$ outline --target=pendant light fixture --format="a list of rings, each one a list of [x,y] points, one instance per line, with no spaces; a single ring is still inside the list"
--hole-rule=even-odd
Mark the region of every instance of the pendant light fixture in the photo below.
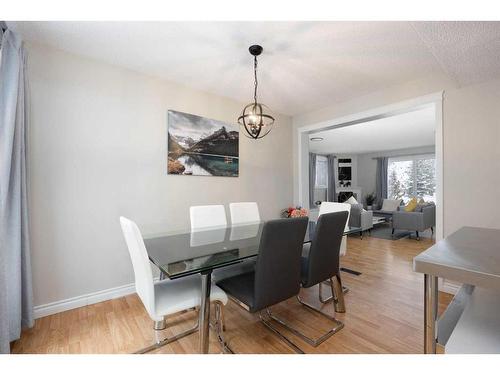
[[[245,128],[244,134],[248,137],[254,139],[262,138],[270,132],[274,123],[274,118],[265,112],[269,110],[269,108],[263,104],[257,101],[257,91],[258,87],[257,72],[257,57],[262,53],[263,49],[261,45],[253,45],[248,48],[250,53],[254,58],[254,101],[244,107],[242,114],[238,119],[238,123]]]

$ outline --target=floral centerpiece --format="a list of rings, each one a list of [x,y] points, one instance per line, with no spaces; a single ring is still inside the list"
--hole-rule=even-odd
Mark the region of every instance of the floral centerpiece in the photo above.
[[[282,218],[301,217],[307,217],[308,215],[308,211],[304,208],[303,208],[299,206],[295,207],[289,207],[281,211],[281,216]]]

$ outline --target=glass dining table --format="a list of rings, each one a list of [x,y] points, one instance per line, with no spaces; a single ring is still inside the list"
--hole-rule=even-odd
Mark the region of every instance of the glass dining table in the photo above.
[[[208,353],[209,345],[211,275],[213,270],[242,262],[244,260],[258,256],[260,239],[264,222],[227,227],[216,227],[196,231],[188,230],[148,235],[144,236],[145,245],[150,260],[168,279],[176,279],[196,274],[201,274],[201,300],[199,314],[199,353]],[[303,243],[313,242],[316,222],[310,220]],[[346,227],[344,235],[362,232],[360,227]]]

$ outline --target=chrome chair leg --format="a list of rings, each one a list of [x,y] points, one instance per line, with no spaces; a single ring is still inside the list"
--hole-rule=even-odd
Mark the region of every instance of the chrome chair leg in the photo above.
[[[174,336],[165,338],[161,340],[157,339],[156,343],[147,347],[134,352],[134,354],[143,354],[159,348],[172,342],[176,341],[193,333],[197,331],[198,331],[198,321],[195,326]]]
[[[167,325],[166,323],[166,319],[164,316],[163,320],[154,322],[154,330],[156,331],[165,329]],[[193,308],[186,309],[181,311],[181,313],[186,313],[191,311],[195,311],[199,308],[195,307],[191,307]]]
[[[217,309],[217,304],[220,304],[220,307],[218,308],[220,317],[220,327],[224,333],[226,330],[225,319],[224,306],[219,302],[216,303],[216,307]]]
[[[340,276],[338,275],[337,275],[330,279],[331,283],[331,288],[333,299],[335,312],[341,313],[345,313],[346,309],[345,308],[344,293]]]
[[[224,338],[224,333],[225,329],[224,324],[224,305],[220,302],[218,300],[215,304],[215,322],[214,327],[217,339],[224,353],[234,354],[233,350],[228,345]]]
[[[259,317],[261,322],[270,330],[274,333],[291,347],[296,353],[300,354],[304,354],[303,350],[301,349],[295,344],[270,324],[270,319],[277,321],[277,322],[282,324],[282,322],[278,320],[273,316],[272,315],[269,309],[265,309],[265,313],[269,319],[265,319],[262,312],[263,311],[259,312]]]
[[[314,311],[319,313],[335,323],[335,325],[325,333],[317,339],[313,339],[307,336],[303,333],[292,327],[289,324],[278,317],[272,314],[270,309],[266,309],[267,316],[303,340],[311,346],[316,347],[325,341],[344,327],[344,323],[332,316],[329,316],[319,309],[307,303],[301,299],[298,294],[297,300],[304,306]],[[345,312],[345,306],[344,297],[342,291],[342,286],[340,276],[336,276],[330,280],[332,295],[328,300],[332,301],[336,312]],[[261,314],[261,321],[281,337],[285,339],[287,343],[295,349],[298,347],[288,339],[274,329],[274,327],[269,327],[269,323],[265,321]],[[320,292],[320,299],[321,297],[321,290]]]
[[[319,284],[319,299],[322,304],[325,304],[329,302],[333,299],[333,295],[327,298],[323,298],[322,288],[323,284],[323,283],[327,283],[327,282],[322,282],[320,283]],[[329,280],[328,282],[331,285],[331,283]]]
[[[327,315],[321,311],[308,304],[304,302],[297,296],[298,299],[301,304],[312,310],[320,313],[324,316],[336,323],[334,327],[327,331],[327,332],[317,339],[313,339],[289,325],[289,324],[278,317],[274,315],[269,311],[269,317],[294,334],[310,345],[314,347],[318,346],[344,327],[344,323],[332,317]]]
[[[166,319],[164,316],[163,320],[159,321],[155,321],[154,324],[154,330],[156,331],[160,330],[164,330],[166,327]]]
[[[156,339],[156,343],[147,347],[134,352],[134,354],[144,354],[148,352],[156,349],[187,336],[197,331],[199,326],[198,319],[196,325],[192,328],[182,332],[172,337],[162,339],[158,339],[158,331],[165,329],[167,325],[165,316],[162,321],[154,321],[154,328]],[[195,311],[199,309],[197,307],[193,307],[182,311],[184,313],[191,311]]]

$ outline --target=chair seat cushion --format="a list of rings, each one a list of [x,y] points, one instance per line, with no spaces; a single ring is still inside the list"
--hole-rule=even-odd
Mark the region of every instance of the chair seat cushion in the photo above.
[[[172,280],[163,280],[155,283],[154,287],[155,291],[155,312],[158,318],[172,314],[191,308],[200,306],[201,300],[201,279],[200,275],[195,275]],[[218,287],[214,284],[211,285],[211,301],[220,301],[225,305],[227,302],[227,295]]]
[[[216,283],[224,291],[228,294],[233,297],[247,306],[250,312],[254,312],[253,308],[254,304],[254,290],[255,272],[247,272],[249,273],[242,274],[225,279]]]

